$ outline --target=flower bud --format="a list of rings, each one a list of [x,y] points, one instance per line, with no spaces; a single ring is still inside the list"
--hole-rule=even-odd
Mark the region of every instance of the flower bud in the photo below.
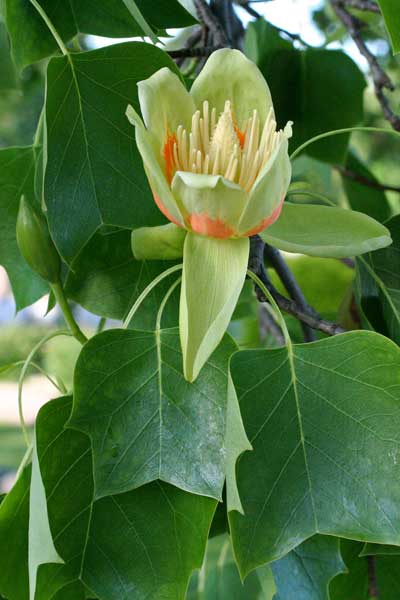
[[[138,260],[172,260],[181,258],[183,255],[183,247],[187,231],[169,222],[169,224],[155,227],[144,227],[133,230],[131,240],[132,250],[134,257]]]
[[[51,283],[55,283],[59,280],[60,268],[60,259],[54,244],[50,236],[46,220],[43,216],[30,205],[24,197],[22,196],[17,219],[16,230],[17,242],[22,255],[31,268],[43,278]]]

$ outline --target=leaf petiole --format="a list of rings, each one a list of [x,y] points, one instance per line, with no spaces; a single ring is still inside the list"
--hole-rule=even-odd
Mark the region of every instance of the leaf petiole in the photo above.
[[[29,0],[38,12],[46,24],[48,28],[53,36],[63,55],[67,56],[69,54],[68,50],[53,24],[49,18],[46,13],[37,1],[38,0]]]
[[[39,341],[33,348],[24,362],[19,378],[18,385],[18,407],[20,423],[24,438],[28,448],[31,444],[31,441],[28,432],[23,412],[22,395],[24,379],[27,371],[37,351],[48,341],[61,335],[72,336],[71,332],[67,330],[60,330],[58,331],[54,331],[48,334]]]
[[[122,326],[124,329],[127,328],[134,315],[142,303],[151,291],[164,279],[173,273],[183,268],[183,264],[179,264],[169,268],[156,277],[143,291],[139,296],[133,305],[124,321]]]
[[[290,160],[294,160],[304,149],[313,143],[319,140],[336,135],[340,134],[351,133],[355,131],[368,132],[377,132],[389,134],[393,134],[400,137],[400,132],[388,128],[370,127],[357,126],[355,127],[345,128],[334,130],[328,131],[313,137],[308,140],[299,146],[294,151],[290,156]]]
[[[56,283],[51,285],[52,290],[66,321],[71,333],[82,345],[86,343],[87,339],[79,327],[75,320],[70,307],[67,300],[61,282]]]

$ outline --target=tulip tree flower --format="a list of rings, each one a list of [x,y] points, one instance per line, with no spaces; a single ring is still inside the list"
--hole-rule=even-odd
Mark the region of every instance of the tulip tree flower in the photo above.
[[[220,341],[228,325],[245,280],[249,251],[249,237],[272,225],[279,216],[290,181],[291,167],[288,155],[288,139],[291,135],[291,122],[281,131],[277,131],[271,96],[266,82],[258,68],[239,51],[224,48],[213,53],[194,83],[189,93],[177,75],[167,68],[163,68],[146,80],[139,83],[139,98],[144,124],[131,106],[126,113],[136,129],[136,140],[156,203],[168,220],[187,232],[183,248],[183,273],[181,290],[179,323],[185,375],[187,380],[194,381],[204,364]]]

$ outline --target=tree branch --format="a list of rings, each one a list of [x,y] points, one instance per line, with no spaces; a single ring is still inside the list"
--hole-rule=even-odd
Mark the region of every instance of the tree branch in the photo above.
[[[264,244],[258,236],[253,236],[250,240],[250,255],[248,268],[255,273],[259,277],[270,292],[281,309],[296,317],[300,321],[313,329],[318,330],[330,336],[336,335],[347,331],[338,324],[324,320],[310,306],[306,309],[300,306],[295,300],[291,300],[282,295],[275,287],[269,278],[265,268],[263,260],[264,252]],[[257,299],[261,302],[268,302],[261,290],[256,286],[255,288]]]
[[[368,592],[370,600],[374,600],[379,598],[377,582],[375,556],[367,556],[368,572]]]
[[[282,282],[291,298],[297,303],[300,308],[310,314],[314,313],[313,309],[308,304],[300,287],[280,253],[279,250],[265,243],[264,256],[275,270]],[[303,321],[301,324],[305,341],[314,341],[316,338],[315,334],[311,327]]]
[[[334,167],[342,176],[357,182],[364,186],[368,187],[382,191],[391,191],[395,192],[400,193],[400,187],[387,184],[383,184],[370,178],[355,172],[339,164],[334,165]]]
[[[354,8],[359,10],[372,12],[380,14],[380,9],[377,3],[371,0],[344,0],[346,6],[350,8]]]
[[[202,47],[183,48],[181,49],[168,51],[169,56],[174,59],[186,58],[195,57],[207,57],[213,52],[222,46],[204,46]]]
[[[360,34],[364,26],[364,23],[349,13],[346,8],[346,0],[331,0],[332,6],[337,16],[346,28],[361,53],[368,62],[375,89],[375,95],[381,106],[385,118],[391,125],[394,130],[400,131],[400,117],[391,108],[388,99],[382,90],[386,89],[393,91],[395,87],[390,78],[379,64],[376,58],[371,52]]]
[[[236,4],[245,10],[248,14],[257,19],[261,18],[261,14],[257,12],[253,7],[252,9],[250,2],[248,1],[244,1],[236,0]]]
[[[194,4],[200,21],[209,29],[215,43],[219,47],[229,47],[230,45],[224,30],[221,24],[216,16],[215,16],[210,7],[205,0],[194,0]]]

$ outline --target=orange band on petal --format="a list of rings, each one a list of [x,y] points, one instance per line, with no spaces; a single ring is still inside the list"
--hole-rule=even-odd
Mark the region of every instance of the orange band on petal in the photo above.
[[[270,216],[267,217],[260,222],[259,225],[243,234],[244,237],[249,237],[257,234],[265,229],[276,221],[280,215],[283,206],[284,196],[279,205],[275,209]]]
[[[171,184],[173,176],[174,168],[175,168],[174,161],[174,146],[177,141],[175,134],[168,133],[166,141],[163,148],[163,156],[165,161],[166,171],[166,176],[169,184]]]
[[[235,231],[225,223],[219,219],[213,219],[205,213],[200,214],[194,214],[189,216],[187,220],[193,232],[206,236],[222,239],[233,237],[235,235]]]
[[[184,227],[182,223],[177,221],[170,213],[161,201],[159,197],[153,192],[153,196],[156,204],[160,210],[166,217],[167,219],[176,225],[180,227]]]

